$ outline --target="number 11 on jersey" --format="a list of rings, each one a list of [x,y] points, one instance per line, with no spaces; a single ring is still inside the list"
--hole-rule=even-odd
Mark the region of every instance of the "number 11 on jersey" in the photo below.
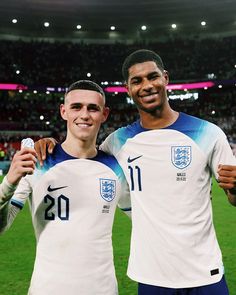
[[[130,190],[133,191],[136,189],[138,189],[138,191],[142,191],[141,176],[141,170],[139,166],[135,166],[134,169],[132,166],[128,166],[128,167],[130,174]]]

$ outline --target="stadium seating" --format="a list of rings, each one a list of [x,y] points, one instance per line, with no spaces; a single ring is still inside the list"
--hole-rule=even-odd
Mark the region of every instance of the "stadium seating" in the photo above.
[[[202,81],[211,79],[218,80],[233,80],[236,76],[235,56],[236,48],[236,36],[215,39],[211,38],[207,39],[173,39],[156,43],[127,45],[123,44],[86,44],[82,43],[33,41],[29,42],[0,40],[0,83],[18,83],[44,89],[48,87],[66,87],[73,82],[80,79],[91,79],[99,83],[106,81],[110,82],[122,81],[121,72],[121,66],[124,59],[128,54],[136,49],[145,48],[154,50],[162,56],[169,73],[171,82],[181,82]],[[46,94],[44,90],[34,93],[30,91],[23,92],[0,90],[0,106],[1,110],[0,125],[0,160],[9,160],[18,148],[21,138],[30,136],[36,139],[47,136],[53,136],[60,140],[64,139],[65,123],[60,119],[59,106],[63,99],[63,93],[58,92]],[[236,106],[235,102],[236,92],[235,84],[221,89],[217,88],[199,91],[199,100],[171,100],[170,102],[175,109],[181,111],[204,118],[220,126],[225,131],[231,144],[236,144]],[[111,132],[122,125],[130,123],[137,118],[137,112],[135,106],[127,103],[126,94],[122,93],[117,95],[106,93],[111,112],[109,119],[103,126],[99,135],[98,144]],[[87,77],[88,72],[93,76]],[[19,70],[19,75],[15,72]]]

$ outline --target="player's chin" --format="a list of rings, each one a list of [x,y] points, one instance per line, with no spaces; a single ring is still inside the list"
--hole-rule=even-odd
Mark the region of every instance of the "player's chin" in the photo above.
[[[147,113],[151,113],[150,114],[154,113],[162,108],[157,104],[144,104],[146,105],[141,105],[140,108],[141,110]]]
[[[84,141],[85,141],[89,140],[95,136],[94,133],[95,132],[90,132],[92,131],[88,132],[80,132],[80,134],[78,134],[78,138],[79,138]]]

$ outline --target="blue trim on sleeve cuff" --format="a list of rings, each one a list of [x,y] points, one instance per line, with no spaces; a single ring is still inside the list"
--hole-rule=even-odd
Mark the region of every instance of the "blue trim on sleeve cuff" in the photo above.
[[[22,209],[24,206],[25,205],[20,202],[16,200],[11,200],[11,204],[16,207],[20,209]]]
[[[121,210],[126,212],[127,211],[132,211],[132,208],[130,207],[128,208],[120,208]]]

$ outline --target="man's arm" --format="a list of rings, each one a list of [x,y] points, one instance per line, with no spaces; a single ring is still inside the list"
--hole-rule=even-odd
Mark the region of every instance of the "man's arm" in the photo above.
[[[38,160],[40,164],[40,166],[43,166],[43,163],[46,158],[47,151],[50,155],[52,153],[54,148],[57,143],[57,141],[53,138],[43,138],[35,142],[35,146],[34,147],[36,151]]]
[[[236,166],[232,165],[219,165],[218,174],[219,175],[218,179],[218,183],[220,187],[224,189],[228,197],[229,202],[234,206],[236,206]]]
[[[7,177],[4,177],[3,181],[0,185],[0,233],[2,233],[6,231],[11,225],[16,216],[20,210],[20,208],[13,205],[12,205],[10,201],[12,196],[13,195],[17,186],[18,185],[12,185],[8,182]]]
[[[130,219],[131,217],[132,210],[131,207],[131,202],[129,186],[127,182],[123,173],[122,172],[122,177],[120,178],[121,188],[122,188],[120,197],[118,202],[118,206]]]
[[[13,195],[21,178],[27,174],[32,174],[35,168],[36,158],[36,153],[34,149],[29,148],[25,148],[15,154],[14,156],[8,172],[6,176],[4,177],[3,181],[0,185],[0,232],[3,232],[10,227],[17,214],[23,206],[22,206],[20,202],[15,201],[11,201]]]
[[[36,151],[32,148],[23,148],[15,154],[12,161],[8,172],[6,176],[8,181],[11,185],[17,185],[21,178],[27,174],[33,174],[34,168],[35,170],[35,165],[37,161],[37,156]]]

